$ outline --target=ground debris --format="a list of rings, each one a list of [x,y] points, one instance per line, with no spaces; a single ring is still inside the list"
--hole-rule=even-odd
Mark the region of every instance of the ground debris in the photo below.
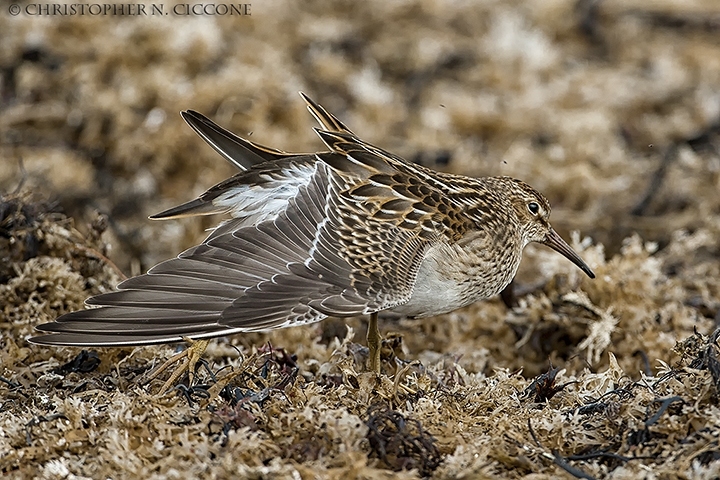
[[[39,22],[36,15],[0,15],[0,411],[0,474],[13,478],[344,478],[415,479],[424,474],[434,478],[720,478],[719,359],[715,330],[720,322],[719,66],[718,19],[720,3],[712,1],[428,2],[353,2],[351,20],[346,3],[275,1],[266,14],[223,19],[188,44],[176,17],[63,16],[62,21]],[[88,296],[113,290],[125,273],[137,274],[203,240],[222,218],[214,216],[149,223],[147,216],[190,199],[237,172],[183,124],[177,112],[192,107],[235,132],[279,148],[310,153],[324,148],[308,129],[310,120],[295,91],[303,89],[373,144],[450,173],[520,178],[540,189],[554,207],[550,221],[597,273],[594,281],[545,246],[528,244],[513,284],[503,295],[436,318],[381,320],[383,376],[366,373],[363,317],[213,340],[196,385],[181,384],[173,394],[153,397],[142,382],[146,369],[173,355],[174,345],[94,350],[101,361],[76,359],[81,349],[39,347],[26,342],[35,326],[82,307]],[[392,438],[408,441],[399,467],[387,464],[370,444],[369,405],[382,405],[404,418],[405,433],[399,436],[398,416],[380,417],[374,427],[387,449]],[[431,433],[442,462],[426,471],[414,448],[426,452],[422,431]],[[353,328],[358,334],[354,342],[342,342]],[[62,364],[81,371],[57,373]]]
[[[555,383],[557,374],[561,369],[550,366],[547,372],[536,377],[524,391],[523,394],[526,398],[534,397],[534,403],[542,403],[554,397],[559,392],[571,383],[571,382],[564,383],[559,385]]]
[[[429,475],[442,463],[442,457],[435,443],[436,441],[430,433],[423,429],[421,422],[416,419],[408,418],[399,412],[391,410],[385,405],[377,404],[369,407],[367,420],[368,432],[367,436],[370,446],[372,455],[377,457],[389,468],[396,471],[403,470],[417,469],[423,477]]]
[[[57,368],[57,373],[66,373],[75,372],[88,373],[94,371],[100,365],[101,360],[97,353],[93,351],[81,350],[81,352],[72,360]]]
[[[0,283],[4,283],[14,275],[13,266],[20,262],[24,262],[39,255],[48,254],[50,249],[44,240],[43,228],[53,216],[58,214],[58,205],[40,198],[27,192],[21,192],[0,196],[0,260]]]

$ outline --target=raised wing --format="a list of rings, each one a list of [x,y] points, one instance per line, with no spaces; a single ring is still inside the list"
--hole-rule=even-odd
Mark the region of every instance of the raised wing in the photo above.
[[[172,218],[191,215],[216,214],[229,214],[233,217],[242,220],[242,225],[252,225],[269,219],[273,219],[286,208],[289,200],[297,195],[300,186],[307,185],[316,168],[317,158],[313,155],[291,157],[257,165],[246,171],[229,178],[210,188],[196,199],[150,218]],[[173,213],[172,217],[165,214],[169,212]]]
[[[244,171],[265,163],[297,157],[306,157],[313,154],[289,153],[261,145],[238,136],[220,126],[202,114],[192,110],[186,110],[180,114],[191,128],[217,152],[240,170]],[[236,189],[243,184],[233,177],[214,186],[198,198],[150,216],[153,220],[179,218],[191,216],[230,213],[234,216],[246,216],[244,202],[234,203],[230,201],[245,195],[244,189]],[[325,130],[353,134],[339,119],[301,92],[300,94],[307,104],[310,112]],[[262,198],[274,196],[278,189],[272,185],[269,190],[258,196]],[[272,166],[271,169],[283,172],[282,168]],[[284,199],[287,195],[280,195],[280,200]]]
[[[37,327],[48,334],[30,339],[35,343],[61,345],[137,345],[180,341],[183,337],[206,338],[248,331],[266,330],[320,321],[327,316],[348,316],[371,313],[399,306],[411,299],[418,271],[430,246],[455,242],[472,225],[462,211],[408,163],[359,139],[337,119],[305,96],[309,109],[325,129],[317,131],[332,151],[318,154],[293,156],[239,139],[198,114],[190,114],[195,130],[228,159],[236,159],[240,154],[265,160],[213,187],[196,200],[155,218],[202,213],[230,213],[233,218],[217,227],[203,243],[119,285],[118,291],[93,297],[86,303],[97,307],[61,316],[54,322]]]
[[[303,154],[285,152],[261,145],[242,138],[221,127],[205,116],[192,110],[180,112],[187,124],[216,151],[227,160],[243,172],[247,170],[262,164],[302,156]],[[226,190],[233,199],[244,192],[232,190],[241,183],[236,182],[236,177],[231,177],[210,189],[198,198],[150,216],[151,219],[169,219],[200,215],[205,215],[231,212],[234,204],[220,200],[215,202]]]
[[[311,114],[318,122],[321,125],[322,129],[331,132],[342,132],[354,135],[353,132],[336,117],[314,101],[303,92],[299,92],[304,101],[306,102],[308,110]]]
[[[295,153],[288,153],[252,142],[236,135],[220,126],[205,116],[193,110],[187,110],[180,113],[183,118],[194,131],[224,158],[239,169],[243,171],[259,163],[299,155]]]
[[[35,343],[61,345],[137,345],[180,341],[183,337],[206,338],[241,332],[273,329],[319,321],[328,316],[348,316],[378,311],[406,302],[410,297],[418,267],[430,242],[417,232],[378,218],[365,220],[352,211],[355,200],[349,190],[348,179],[334,171],[323,162],[317,161],[314,173],[276,218],[248,226],[236,218],[217,228],[204,243],[154,267],[146,274],[126,280],[118,286],[118,291],[93,297],[86,303],[100,307],[67,314],[37,329],[50,334],[30,339]]]

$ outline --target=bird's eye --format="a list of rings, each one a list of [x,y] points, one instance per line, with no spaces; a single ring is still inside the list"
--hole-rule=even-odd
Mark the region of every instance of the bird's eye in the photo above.
[[[531,214],[536,215],[539,213],[540,207],[537,202],[529,202],[527,206]]]

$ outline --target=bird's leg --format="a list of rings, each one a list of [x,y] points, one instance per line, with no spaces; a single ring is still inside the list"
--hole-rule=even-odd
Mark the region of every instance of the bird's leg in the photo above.
[[[378,328],[378,313],[376,312],[371,314],[369,321],[367,335],[367,342],[369,350],[369,370],[379,375],[381,372],[380,358],[382,338]]]
[[[167,391],[183,373],[188,372],[189,380],[189,385],[192,386],[195,369],[198,362],[202,357],[209,343],[209,340],[193,340],[188,337],[183,337],[183,340],[188,344],[188,348],[170,358],[166,362],[151,373],[147,380],[148,384],[157,377],[170,366],[187,357],[187,361],[182,364],[175,369],[170,377],[164,384],[159,393],[161,394]]]

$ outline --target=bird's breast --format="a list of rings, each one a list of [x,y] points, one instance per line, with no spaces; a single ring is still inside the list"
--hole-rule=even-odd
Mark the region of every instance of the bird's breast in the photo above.
[[[475,249],[455,244],[443,244],[430,248],[419,268],[412,295],[408,302],[392,309],[393,312],[410,317],[426,317],[450,312],[499,293],[509,284],[516,274],[520,261],[520,253],[510,249],[496,249],[492,255],[487,255],[485,249]]]

